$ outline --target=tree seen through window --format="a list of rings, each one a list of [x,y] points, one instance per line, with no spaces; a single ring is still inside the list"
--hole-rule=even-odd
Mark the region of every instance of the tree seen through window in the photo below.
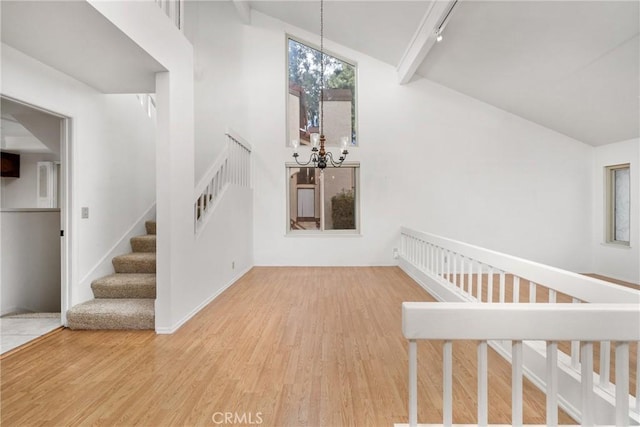
[[[293,139],[299,139],[301,145],[309,144],[309,134],[319,132],[320,122],[320,92],[323,76],[321,76],[321,55],[320,51],[290,38],[288,38],[288,119],[289,141]],[[327,146],[339,146],[341,137],[348,136],[352,145],[356,145],[356,113],[355,109],[356,89],[356,71],[355,66],[325,53],[324,58],[325,64],[323,101],[324,105],[324,123],[323,128]]]

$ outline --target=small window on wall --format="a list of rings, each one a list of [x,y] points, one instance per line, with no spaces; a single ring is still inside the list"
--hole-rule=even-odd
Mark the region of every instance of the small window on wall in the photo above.
[[[356,67],[354,63],[329,54],[325,51],[324,57],[325,69],[324,76],[321,76],[321,55],[320,50],[287,36],[288,63],[287,70],[288,91],[287,100],[287,115],[288,143],[292,140],[299,140],[300,145],[310,145],[310,134],[319,132],[321,118],[320,109],[320,91],[324,80],[323,102],[324,116],[323,130],[327,146],[340,146],[342,137],[349,137],[350,146],[357,146],[356,117]]]
[[[630,242],[630,215],[631,217],[630,199],[631,189],[630,168],[630,164],[624,164],[605,167],[605,183],[607,208],[606,213],[606,242],[611,243],[629,246]]]
[[[355,164],[343,164],[340,168],[327,167],[322,174],[319,169],[287,165],[288,201],[288,233],[315,234],[321,233],[334,234],[357,233],[359,229],[358,202],[358,178],[359,166]]]

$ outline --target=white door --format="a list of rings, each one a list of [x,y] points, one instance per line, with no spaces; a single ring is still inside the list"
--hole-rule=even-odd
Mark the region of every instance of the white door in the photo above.
[[[315,218],[315,190],[312,188],[298,188],[298,218]]]

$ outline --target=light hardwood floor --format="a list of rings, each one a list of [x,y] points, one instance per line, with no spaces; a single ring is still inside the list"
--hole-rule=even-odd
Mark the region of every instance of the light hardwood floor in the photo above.
[[[265,426],[390,426],[395,422],[407,422],[407,343],[401,332],[401,302],[434,300],[397,267],[367,267],[359,268],[254,268],[173,335],[159,335],[146,331],[62,331],[1,360],[1,425],[6,426],[45,425],[134,425],[157,426],[165,425],[212,426],[214,414],[232,412]],[[442,391],[441,342],[419,344],[419,422],[441,423]],[[476,342],[454,343],[454,423],[476,422]],[[490,418],[491,423],[510,423],[510,366],[490,350]],[[524,415],[527,422],[544,424],[545,414],[544,395],[527,381],[524,386]],[[574,423],[562,411],[560,423]]]

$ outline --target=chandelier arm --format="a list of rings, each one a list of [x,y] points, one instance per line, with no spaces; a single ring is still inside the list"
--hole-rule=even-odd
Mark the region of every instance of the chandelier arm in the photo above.
[[[314,153],[312,153],[308,161],[306,162],[300,162],[298,159],[299,156],[294,156],[294,158],[297,164],[301,166],[305,166],[309,165],[313,160],[314,164],[316,162],[314,158]]]
[[[327,152],[326,157],[329,161],[333,167],[339,167],[341,166],[345,159],[345,158],[346,157],[342,156],[336,161],[334,160],[332,152]]]

